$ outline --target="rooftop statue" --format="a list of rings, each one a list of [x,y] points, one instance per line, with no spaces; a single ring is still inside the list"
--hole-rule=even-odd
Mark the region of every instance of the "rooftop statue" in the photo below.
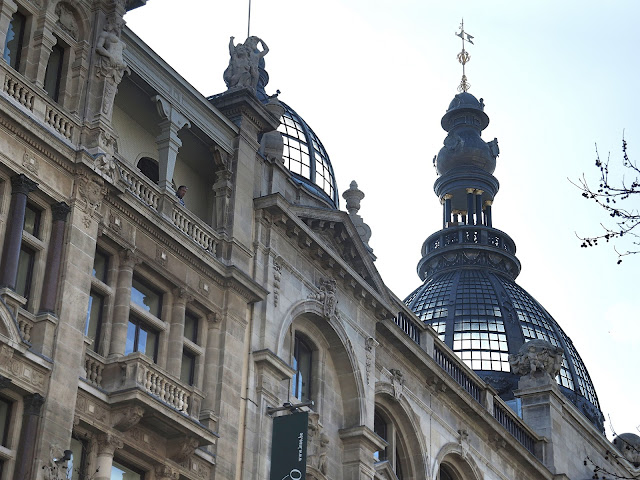
[[[229,65],[222,76],[228,88],[228,89],[247,88],[256,91],[259,75],[259,62],[269,51],[268,47],[263,40],[257,37],[253,36],[248,37],[245,42],[234,45],[234,36],[230,37],[229,48],[230,58]],[[263,50],[258,50],[258,44],[261,44]]]

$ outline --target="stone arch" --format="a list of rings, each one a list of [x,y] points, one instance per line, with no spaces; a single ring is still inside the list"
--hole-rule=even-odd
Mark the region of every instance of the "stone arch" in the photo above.
[[[58,2],[52,2],[49,7],[56,16],[56,25],[63,31],[77,42],[88,41],[89,24],[90,26],[89,17],[84,8],[77,2],[72,3],[67,0],[62,0]]]
[[[343,428],[347,428],[366,424],[366,404],[364,383],[354,348],[342,324],[334,318],[323,317],[323,308],[319,302],[312,300],[304,300],[291,307],[287,313],[279,331],[276,351],[279,357],[284,358],[285,342],[290,326],[295,323],[307,330],[307,336],[313,341],[325,347],[335,366],[342,399],[344,418]]]
[[[375,389],[375,407],[393,421],[400,434],[401,440],[401,446],[405,453],[406,468],[410,471],[403,471],[403,478],[411,480],[426,478],[428,471],[428,448],[424,437],[421,433],[420,420],[406,398],[401,395],[399,399],[394,396],[393,386],[386,382],[377,382]]]
[[[5,343],[22,343],[22,336],[20,332],[15,318],[12,312],[2,298],[0,298],[0,342],[5,338],[10,341]]]
[[[441,467],[443,464],[453,475],[455,480],[483,480],[483,476],[475,461],[462,447],[459,443],[450,442],[444,445],[438,453],[435,459],[433,473],[433,479],[438,480]]]

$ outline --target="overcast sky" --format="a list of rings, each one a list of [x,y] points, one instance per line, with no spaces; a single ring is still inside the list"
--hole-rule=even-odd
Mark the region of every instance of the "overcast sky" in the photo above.
[[[424,239],[441,228],[442,210],[432,189],[436,176],[431,162],[446,136],[439,123],[460,82],[461,68],[455,59],[461,45],[455,33],[463,16],[466,31],[475,37],[467,72],[472,94],[484,100],[491,123],[482,135],[486,139],[498,138],[501,152],[495,174],[501,186],[492,208],[493,226],[508,233],[516,243],[523,270],[517,281],[551,313],[575,344],[593,380],[603,412],[617,433],[637,432],[640,424],[638,365],[640,341],[640,295],[638,277],[640,255],[628,257],[619,265],[611,245],[583,250],[576,235],[600,234],[600,222],[608,223],[610,217],[582,197],[568,179],[576,180],[584,173],[596,184],[595,143],[603,157],[610,151],[614,173],[620,172],[622,130],[632,158],[640,156],[637,85],[639,74],[637,22],[640,17],[640,1],[539,0],[534,2],[457,0],[453,2],[414,0],[252,0],[251,34],[263,38],[271,50],[265,59],[270,81],[266,89],[269,94],[281,89],[281,98],[304,117],[322,141],[331,158],[340,193],[355,179],[365,195],[360,213],[373,230],[370,243],[378,259],[375,263],[387,285],[402,299],[421,283],[415,271]],[[146,6],[126,14],[127,25],[205,96],[225,91],[222,75],[228,63],[228,38],[246,39],[248,0],[149,0]]]

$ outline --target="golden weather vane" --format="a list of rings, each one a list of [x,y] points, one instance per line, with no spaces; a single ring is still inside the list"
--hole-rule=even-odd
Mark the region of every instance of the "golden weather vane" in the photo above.
[[[465,49],[465,41],[467,41],[473,45],[473,37],[464,31],[464,21],[462,20],[460,27],[460,32],[454,34],[462,39],[462,51],[458,53],[457,58],[463,69],[463,73],[460,85],[458,87],[458,92],[467,92],[471,86],[468,82],[465,72],[465,65],[470,61],[470,57],[469,53]]]

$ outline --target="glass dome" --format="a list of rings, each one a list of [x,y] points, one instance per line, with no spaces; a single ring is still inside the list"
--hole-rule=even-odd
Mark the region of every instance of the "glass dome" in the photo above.
[[[336,181],[329,157],[322,143],[308,124],[290,107],[281,101],[285,111],[281,119],[281,124],[278,130],[282,135],[284,144],[283,159],[285,165],[291,172],[295,180],[317,195],[329,200],[334,207],[338,208],[339,204]]]
[[[524,342],[534,339],[542,339],[564,349],[565,357],[559,374],[556,379],[563,392],[593,423],[602,428],[598,399],[590,377],[580,357],[571,341],[552,317],[535,299],[508,277],[486,269],[458,269],[441,272],[427,278],[422,285],[406,298],[405,302],[424,323],[432,327],[443,341],[468,365],[497,390],[505,400],[513,399],[513,392],[517,387],[518,376],[511,373],[508,359],[509,353],[516,353]]]

